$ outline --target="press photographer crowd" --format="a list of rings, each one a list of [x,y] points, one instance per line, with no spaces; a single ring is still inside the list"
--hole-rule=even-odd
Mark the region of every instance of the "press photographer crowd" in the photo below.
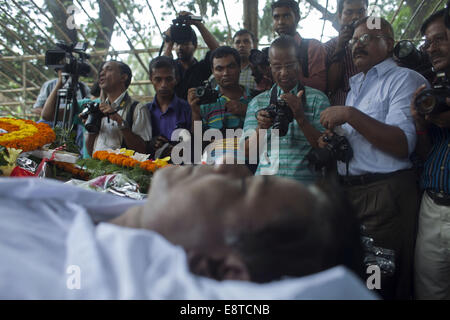
[[[173,165],[155,176],[149,196],[157,206],[129,212],[111,222],[124,226],[158,230],[172,243],[183,246],[191,254],[189,264],[193,273],[220,280],[233,279],[266,282],[289,276],[305,276],[338,265],[345,265],[367,283],[367,266],[378,265],[382,279],[374,290],[382,299],[450,299],[450,3],[424,20],[420,30],[423,40],[418,46],[407,40],[396,42],[392,25],[385,18],[368,16],[368,0],[338,0],[339,35],[325,43],[302,37],[298,31],[300,12],[297,0],[278,0],[271,4],[273,28],[277,35],[268,48],[258,50],[258,40],[252,32],[242,29],[234,34],[231,46],[222,46],[204,24],[201,18],[183,10],[164,34],[159,56],[148,62],[149,79],[155,93],[153,101],[146,103],[134,100],[127,91],[134,75],[129,65],[117,60],[104,60],[90,89],[79,78],[92,75],[86,44],[58,44],[58,48],[46,51],[45,64],[57,73],[58,77],[44,84],[34,107],[41,111],[41,122],[75,131],[81,156],[87,159],[97,152],[125,148],[158,159],[171,156]],[[207,216],[223,207],[241,214],[228,217],[232,223],[220,227],[242,231],[236,243],[226,245],[227,251],[241,258],[232,263],[227,254],[218,260],[212,240],[211,247],[196,255],[197,244],[190,233],[203,223],[211,230],[199,234],[205,242],[226,233]],[[173,161],[179,142],[192,147],[193,152],[180,164]],[[200,61],[194,57],[198,44],[198,32],[209,49]],[[199,174],[218,174],[223,170],[230,184],[220,184]],[[156,222],[157,215],[146,216],[145,210],[162,212],[163,204],[171,215]],[[277,211],[290,211],[290,218],[274,218]],[[192,215],[201,206],[204,222]],[[204,142],[209,131],[222,134]],[[255,192],[257,184],[273,192]],[[206,166],[214,163],[213,169],[195,169]],[[236,182],[240,190],[232,189],[231,182]],[[202,135],[200,147],[193,142]],[[230,137],[229,132],[242,133]]]

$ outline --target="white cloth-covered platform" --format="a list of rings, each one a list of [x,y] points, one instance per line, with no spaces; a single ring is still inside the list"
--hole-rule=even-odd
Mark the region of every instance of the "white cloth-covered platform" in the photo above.
[[[190,274],[188,270],[183,249],[172,245],[159,235],[150,231],[124,228],[106,223],[95,225],[92,221],[105,221],[120,214],[129,207],[140,202],[111,195],[84,190],[80,188],[45,179],[27,178],[0,178],[0,299],[372,299],[376,298],[359,279],[343,267],[338,267],[304,278],[290,279],[263,285],[237,281],[219,282]],[[73,279],[78,274],[80,289],[68,289],[74,285]]]

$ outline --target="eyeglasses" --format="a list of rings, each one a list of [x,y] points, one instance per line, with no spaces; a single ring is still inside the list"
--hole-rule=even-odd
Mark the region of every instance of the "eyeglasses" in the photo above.
[[[296,71],[295,70],[296,66],[298,65],[298,61],[294,62],[293,62],[283,65],[277,65],[279,64],[273,65],[271,64],[270,66],[272,71],[275,72],[281,72],[284,67],[288,72]]]
[[[443,43],[448,41],[447,35],[444,33],[437,35],[434,39],[426,40],[423,45],[422,47],[424,50],[428,50],[431,46],[433,44],[436,46],[438,46]]]
[[[369,41],[371,41],[376,38],[386,38],[391,39],[391,37],[384,35],[378,35],[364,34],[358,38],[352,38],[349,42],[350,47],[356,46],[355,45],[359,42],[361,45],[366,46],[371,42]]]

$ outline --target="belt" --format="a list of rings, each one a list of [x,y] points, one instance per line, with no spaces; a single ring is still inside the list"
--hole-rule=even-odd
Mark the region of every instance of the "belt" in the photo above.
[[[434,190],[427,189],[426,191],[429,196],[433,201],[436,205],[445,206],[450,206],[450,195],[433,191]]]
[[[347,186],[352,186],[365,185],[380,181],[385,180],[403,172],[412,171],[411,169],[402,169],[404,170],[399,170],[394,172],[388,173],[377,173],[361,175],[353,176],[339,176],[339,180],[342,185]]]

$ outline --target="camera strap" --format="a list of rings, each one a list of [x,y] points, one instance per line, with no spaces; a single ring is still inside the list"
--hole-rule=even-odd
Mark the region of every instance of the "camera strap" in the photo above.
[[[275,105],[278,99],[278,86],[276,86],[271,89],[270,104],[271,104]],[[298,89],[296,93],[297,94],[301,91],[303,90],[304,92],[301,98],[302,102],[302,107],[306,106],[306,91],[304,86],[300,83],[298,83]]]

